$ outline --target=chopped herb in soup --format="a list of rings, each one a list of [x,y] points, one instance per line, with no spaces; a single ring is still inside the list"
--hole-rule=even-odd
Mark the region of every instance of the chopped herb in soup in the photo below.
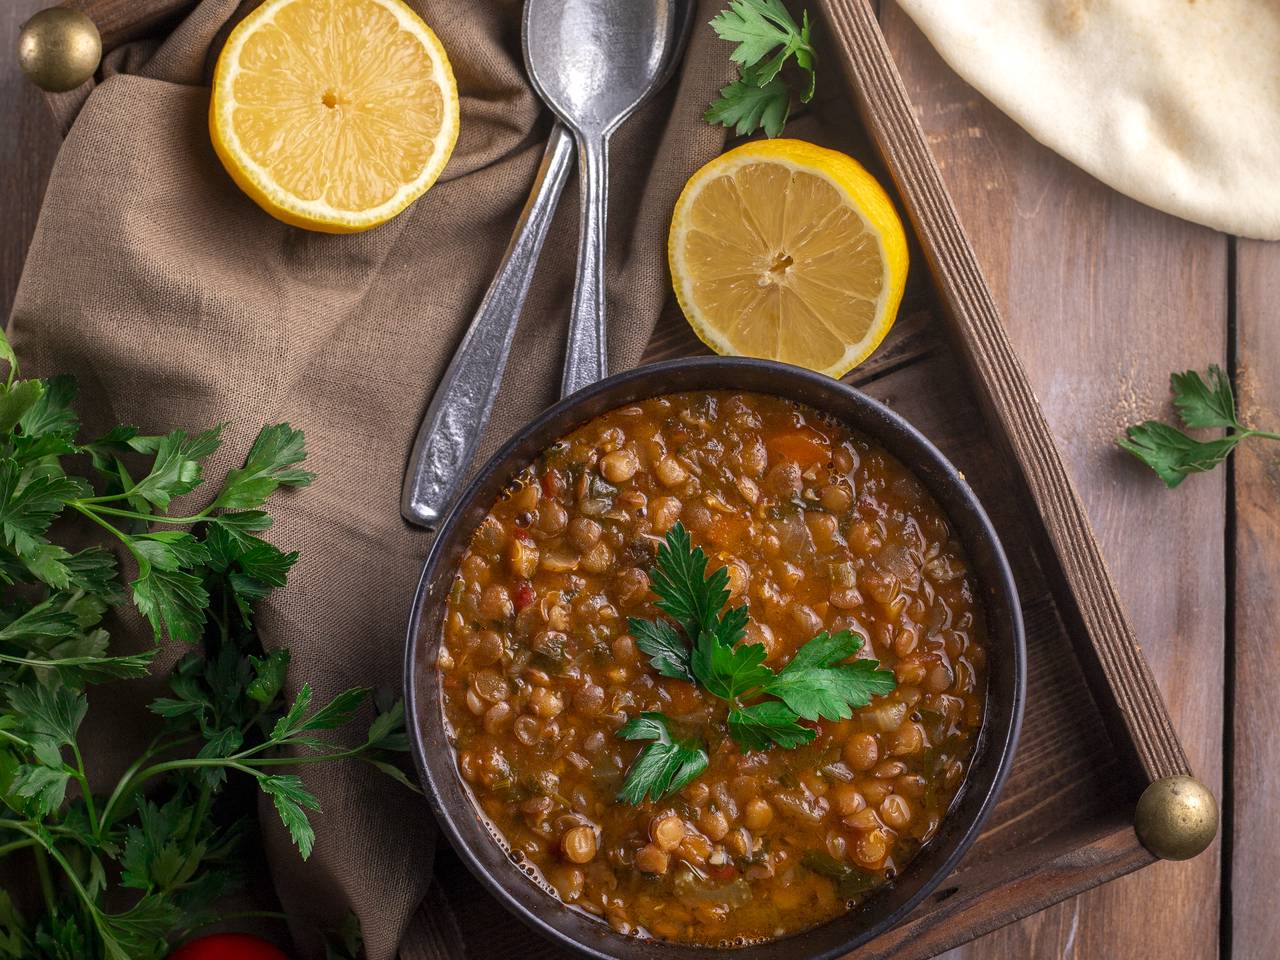
[[[439,663],[447,718],[462,774],[482,810],[521,861],[536,868],[564,902],[600,917],[621,932],[700,944],[746,944],[795,932],[840,914],[897,875],[936,831],[967,770],[983,712],[986,627],[961,546],[937,504],[905,468],[880,448],[809,408],[763,395],[711,392],[659,397],[606,413],[558,442],[518,476],[478,529],[463,559],[448,605]]]

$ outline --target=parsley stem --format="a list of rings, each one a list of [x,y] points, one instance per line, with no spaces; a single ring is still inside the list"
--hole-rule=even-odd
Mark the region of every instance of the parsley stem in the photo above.
[[[100,836],[100,824],[98,820],[92,791],[87,776],[81,752],[77,742],[73,740],[70,746],[76,762],[76,768],[75,777],[80,785],[82,798],[84,802],[87,818],[93,834],[96,838]]]
[[[211,790],[207,783],[202,782],[194,816],[192,817],[189,829],[189,834],[194,844],[196,837],[199,826],[207,816],[211,799]]]
[[[268,739],[250,748],[239,752],[229,758],[237,761],[244,760],[273,747],[282,745],[282,741]]]
[[[116,662],[131,659],[127,656],[115,657],[97,657],[89,656],[48,659],[36,659],[0,654],[0,662],[11,663],[16,665],[43,668],[70,667],[83,666]]]
[[[56,913],[56,896],[49,870],[48,858],[52,858],[60,866],[75,890],[94,915],[98,909],[83,887],[76,872],[51,842],[42,836],[27,823],[9,822],[12,827],[30,838],[36,846],[36,861],[42,889],[50,914]]]
[[[256,766],[277,766],[300,765],[352,758],[364,752],[365,745],[363,745],[345,750],[322,754],[296,757],[253,758],[246,761]]]
[[[99,498],[86,498],[70,501],[72,506],[80,507],[85,506],[92,512],[118,517],[143,521],[150,523],[160,523],[176,525],[188,525],[207,520],[210,514],[208,509],[198,514],[185,517],[172,517],[165,515],[150,514],[99,505]]]
[[[1267,431],[1253,430],[1246,431],[1247,435],[1273,440],[1280,440],[1280,433]]]
[[[42,823],[40,828],[51,835],[62,836],[74,839],[82,836],[79,832],[70,828],[56,824],[48,823]],[[8,829],[26,833],[20,828],[27,822],[12,819],[0,819],[0,829]]]
[[[0,845],[0,858],[4,857],[25,848],[38,846],[33,839],[23,839],[25,840],[14,841],[8,844]]]
[[[45,853],[60,866],[74,891],[83,903],[90,918],[101,935],[106,939],[110,937],[110,931],[103,929],[104,916],[92,898],[85,889],[76,871],[55,846],[25,824],[20,824],[17,828],[38,843],[36,851],[37,868],[40,872],[42,889],[51,915],[56,912],[56,898],[54,894]]]
[[[196,739],[194,735],[172,740],[161,747],[158,736],[139,757],[134,760],[124,772],[104,807],[100,821],[100,830],[108,829],[112,822],[111,816],[115,807],[125,794],[128,787],[140,768],[153,757],[162,752],[179,747]]]
[[[128,788],[137,788],[147,781],[158,775],[175,770],[190,769],[222,766],[240,771],[256,778],[258,774],[250,767],[236,762],[230,758],[200,758],[196,757],[166,761],[126,774],[117,788],[116,793],[121,793]]]
[[[34,854],[42,895],[45,902],[47,913],[51,916],[56,913],[57,898],[49,868],[48,857],[42,845],[37,838],[31,836],[30,841],[34,847]]]
[[[31,750],[31,744],[27,741],[1,728],[0,729],[0,737],[1,737],[28,750]]]
[[[113,494],[106,494],[89,497],[79,498],[74,502],[88,504],[98,504],[126,500],[136,495],[138,485],[136,482],[129,490]]]
[[[97,515],[95,511],[82,505],[82,501],[75,500],[67,502],[70,506],[99,526],[106,530],[123,543],[134,557],[139,561],[143,559],[133,544],[131,538]]]

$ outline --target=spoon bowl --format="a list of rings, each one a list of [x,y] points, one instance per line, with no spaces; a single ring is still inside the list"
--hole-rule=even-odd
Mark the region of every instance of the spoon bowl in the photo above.
[[[527,0],[524,10],[524,50],[528,74],[537,93],[572,132],[606,137],[660,86],[680,44],[682,32],[677,0]]]
[[[575,137],[578,151],[581,196],[577,279],[571,309],[561,394],[566,397],[607,376],[606,311],[604,267],[607,206],[607,147],[610,134],[667,80],[682,49],[692,8],[691,0],[526,0],[523,23],[524,53],[527,71],[536,92]]]

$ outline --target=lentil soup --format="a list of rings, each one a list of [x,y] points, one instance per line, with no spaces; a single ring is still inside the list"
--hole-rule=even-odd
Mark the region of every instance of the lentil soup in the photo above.
[[[813,409],[773,396],[716,391],[660,396],[611,411],[567,435],[518,474],[478,528],[462,560],[445,611],[439,669],[446,724],[461,775],[477,804],[522,867],[535,869],[563,902],[599,917],[621,932],[696,944],[747,945],[801,930],[841,914],[893,879],[934,834],[968,771],[984,708],[986,627],[976,583],[947,518],[916,478],[884,450]],[[842,721],[810,723],[816,739],[799,748],[744,752],[726,732],[726,704],[691,682],[659,676],[628,632],[627,617],[659,617],[649,579],[659,541],[679,521],[709,556],[708,569],[727,567],[731,603],[750,608],[745,642],[762,644],[775,670],[820,631],[850,630],[867,639],[857,656],[873,657],[894,674],[896,687]],[[695,734],[708,746],[709,766],[675,794],[633,807],[617,797],[640,745],[615,736],[621,725],[645,711],[663,712],[680,735]]]

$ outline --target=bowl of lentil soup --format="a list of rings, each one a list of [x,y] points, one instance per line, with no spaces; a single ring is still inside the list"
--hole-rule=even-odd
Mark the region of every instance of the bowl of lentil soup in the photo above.
[[[988,518],[964,479],[920,433],[882,405],[836,380],[781,364],[738,358],[698,358],[643,367],[609,378],[552,407],[498,452],[461,497],[431,548],[412,612],[406,659],[408,717],[416,761],[434,812],[465,862],[498,899],[534,928],[590,957],[686,959],[720,956],[797,960],[840,956],[899,922],[934,890],[974,839],[1008,771],[1020,723],[1025,682],[1023,629],[1010,570]],[[887,680],[871,694],[792,719],[798,736],[748,748],[729,704],[675,668],[659,669],[639,620],[664,620],[660,544],[670,552],[673,533],[687,536],[710,572],[723,568],[727,608],[745,607],[739,647],[762,647],[763,667],[781,676],[811,640],[851,637],[835,669],[862,667]],[[679,788],[621,799],[649,748],[621,736],[646,720],[660,715],[666,727],[651,732]]]

